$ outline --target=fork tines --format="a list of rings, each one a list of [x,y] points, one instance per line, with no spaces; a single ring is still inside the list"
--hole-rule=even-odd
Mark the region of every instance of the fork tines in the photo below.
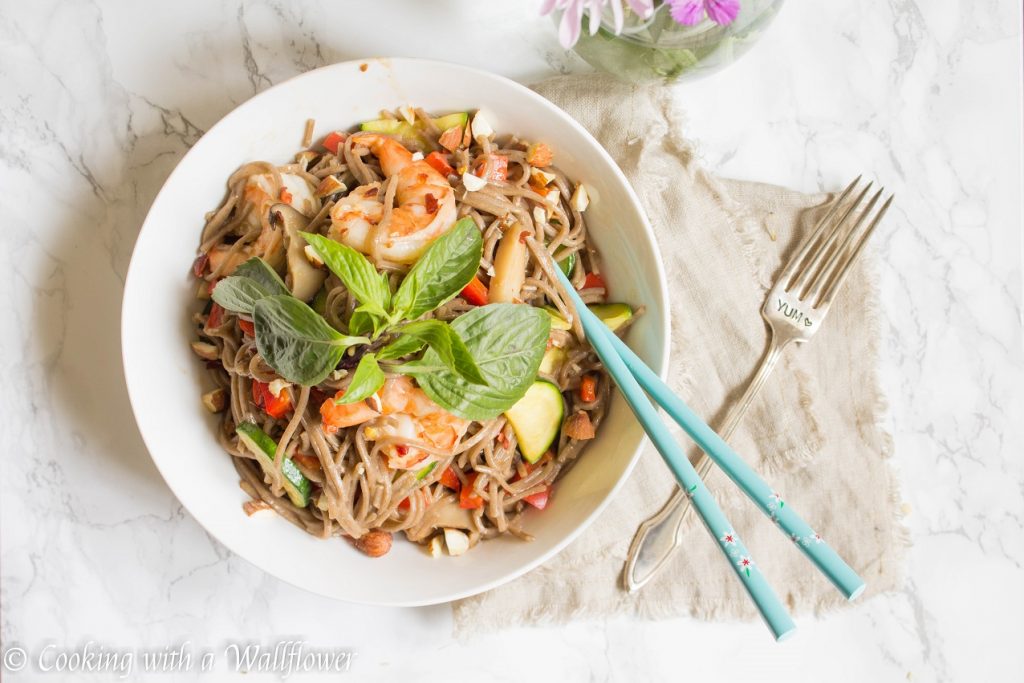
[[[859,175],[834,201],[809,238],[803,243],[797,256],[791,260],[782,275],[786,290],[801,300],[810,301],[813,308],[827,307],[838,292],[849,270],[849,265],[853,263],[893,201],[893,194],[875,211],[876,206],[884,192],[884,188],[879,188],[863,206],[864,201],[874,182],[869,182],[850,200],[863,177]]]

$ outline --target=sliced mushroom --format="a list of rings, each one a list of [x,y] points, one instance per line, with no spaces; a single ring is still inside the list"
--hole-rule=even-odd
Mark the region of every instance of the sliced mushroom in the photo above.
[[[448,528],[473,529],[472,515],[469,510],[459,507],[457,500],[454,496],[438,501],[430,505],[426,510],[419,527],[425,529]]]
[[[518,300],[525,278],[528,259],[527,248],[525,242],[528,231],[518,222],[506,229],[497,250],[494,261],[495,274],[491,281],[489,291],[488,303],[512,303]]]
[[[306,257],[304,250],[307,244],[300,234],[309,225],[309,219],[288,204],[278,203],[271,208],[271,217],[283,227],[286,252],[287,278],[286,282],[293,296],[306,302],[315,296],[322,286],[327,276],[326,271],[313,266]]]

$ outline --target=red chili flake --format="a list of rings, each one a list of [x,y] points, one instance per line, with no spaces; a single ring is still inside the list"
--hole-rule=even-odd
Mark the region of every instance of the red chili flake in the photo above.
[[[528,236],[527,230],[526,232],[525,230],[519,233],[518,240],[521,244],[525,244],[527,240]]]
[[[509,440],[507,436],[503,430],[497,436],[497,441],[501,444],[503,448],[508,448],[510,444],[509,445]]]
[[[404,444],[397,444],[395,447],[396,453],[400,456],[404,456],[408,454],[408,446]]]
[[[287,188],[282,188],[280,192],[280,197],[281,201],[289,204],[293,201],[293,196]]]
[[[380,188],[376,187],[372,187],[374,188],[369,188],[364,194],[365,197],[373,197],[377,195]]]
[[[428,214],[433,214],[437,212],[438,208],[438,202],[433,194],[427,193],[425,196],[425,207]]]

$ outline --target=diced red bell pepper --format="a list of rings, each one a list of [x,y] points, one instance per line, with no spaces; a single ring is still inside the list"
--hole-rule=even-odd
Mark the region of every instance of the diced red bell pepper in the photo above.
[[[474,174],[490,183],[504,182],[507,180],[508,162],[508,158],[502,155],[489,155],[479,159],[474,166]]]
[[[541,491],[522,498],[525,502],[539,510],[543,510],[547,505],[552,486],[548,485]]]
[[[586,276],[583,289],[598,288],[607,289],[606,284],[602,276],[596,273],[588,273]]]
[[[264,411],[273,418],[280,418],[287,414],[292,408],[290,396],[287,391],[282,391],[280,395],[276,396],[270,391],[269,384],[254,380],[252,383],[252,389],[253,399],[256,405],[263,408]]]
[[[338,154],[339,146],[346,140],[346,135],[339,131],[333,131],[327,135],[322,144],[323,147],[332,154]]]
[[[423,160],[442,175],[446,177],[454,173],[454,169],[448,162],[446,156],[437,151],[433,151]]]
[[[597,379],[592,375],[586,375],[582,378],[579,390],[580,400],[588,404],[596,400],[596,389]]]
[[[214,302],[211,307],[206,324],[206,329],[215,329],[219,327],[223,324],[224,309],[218,303]]]
[[[474,483],[479,474],[473,473],[468,476],[466,484],[461,490],[459,504],[460,508],[465,509],[478,509],[483,507],[484,502],[482,497],[475,493],[474,488]]]
[[[444,486],[454,491],[459,492],[461,488],[461,481],[452,469],[451,466],[445,469],[440,478],[440,483]]]
[[[243,333],[251,337],[255,337],[255,332],[254,323],[251,321],[239,318],[238,324]]]
[[[468,302],[477,306],[482,306],[488,303],[488,288],[480,281],[478,277],[474,276],[473,280],[462,290],[461,295]]]

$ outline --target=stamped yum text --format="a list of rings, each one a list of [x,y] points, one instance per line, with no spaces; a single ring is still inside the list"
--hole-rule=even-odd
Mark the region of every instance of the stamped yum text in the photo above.
[[[790,305],[781,299],[779,299],[777,304],[778,306],[778,311],[783,313],[784,316],[794,321],[798,326],[801,322],[805,328],[813,325],[813,321],[801,311],[795,307]]]

